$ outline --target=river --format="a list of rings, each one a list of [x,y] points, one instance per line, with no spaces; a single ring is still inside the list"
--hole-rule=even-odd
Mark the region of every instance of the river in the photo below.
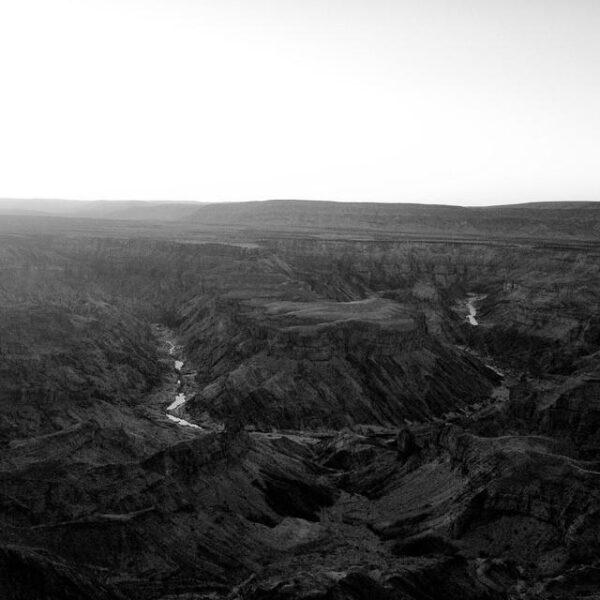
[[[166,415],[168,419],[180,425],[199,429],[203,428],[199,426],[181,418],[171,412],[177,411],[179,409],[186,403],[186,396],[181,390],[182,385],[181,376],[181,369],[183,368],[184,362],[180,360],[174,360],[174,368],[180,375],[177,382],[177,386],[178,392],[173,402],[166,408]],[[169,347],[169,354],[172,356],[175,352],[176,346],[171,340],[165,340]]]
[[[477,326],[480,324],[476,318],[477,313],[477,309],[475,303],[479,302],[487,297],[486,295],[477,295],[472,293],[468,295],[466,303],[467,308],[468,312],[466,319],[472,326]]]

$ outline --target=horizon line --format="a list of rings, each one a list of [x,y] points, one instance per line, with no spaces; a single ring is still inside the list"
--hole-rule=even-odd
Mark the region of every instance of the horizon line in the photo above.
[[[265,203],[270,202],[295,202],[349,204],[394,205],[404,205],[458,208],[481,208],[552,204],[556,205],[565,204],[599,204],[600,200],[543,200],[479,204],[468,205],[456,203],[422,202],[408,201],[346,200],[303,198],[268,198],[241,200],[190,200],[168,199],[137,199],[115,198],[96,198],[92,199],[59,197],[0,197],[0,202],[44,202],[107,203],[170,204],[208,205]]]

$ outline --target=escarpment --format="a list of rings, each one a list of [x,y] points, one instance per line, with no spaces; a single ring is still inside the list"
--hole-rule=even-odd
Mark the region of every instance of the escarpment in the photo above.
[[[211,379],[209,373],[199,372],[198,379],[203,385],[188,403],[187,409],[192,416],[206,412],[215,419],[223,419],[231,403],[240,404],[246,422],[267,429],[271,426],[286,428],[340,427],[362,423],[398,425],[409,419],[433,418],[458,406],[482,400],[490,393],[494,375],[479,362],[457,351],[429,334],[422,315],[413,316],[397,303],[387,301],[366,312],[360,310],[371,301],[357,301],[349,303],[311,304],[269,305],[260,312],[254,309],[251,317],[241,325],[238,312],[235,350],[222,352],[230,362],[237,354],[237,362],[228,366],[224,374]],[[382,318],[380,313],[388,308],[399,313],[395,319]],[[221,319],[211,315],[207,319],[221,323]],[[211,368],[213,373],[219,369],[218,364]]]
[[[600,408],[600,378],[597,368],[592,370],[582,370],[551,384],[541,383],[533,379],[525,379],[512,388],[507,413],[512,422],[523,430],[538,432],[558,437],[564,441],[572,455],[591,460],[600,460],[600,445],[598,435]]]

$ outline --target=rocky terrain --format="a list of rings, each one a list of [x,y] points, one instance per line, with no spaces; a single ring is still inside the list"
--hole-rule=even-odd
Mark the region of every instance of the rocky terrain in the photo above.
[[[494,210],[403,207],[400,221],[378,206],[319,206],[311,216],[302,202],[280,211],[277,204],[197,208],[185,221],[150,225],[130,211],[127,222],[18,214],[0,223],[0,595],[16,599],[412,599],[556,599],[600,597],[600,246],[596,245],[595,205],[520,206]],[[443,222],[461,235],[443,235]]]

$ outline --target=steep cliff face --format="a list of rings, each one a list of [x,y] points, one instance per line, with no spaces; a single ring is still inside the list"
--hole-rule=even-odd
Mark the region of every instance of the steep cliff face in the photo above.
[[[261,306],[238,305],[235,334],[228,337],[228,346],[218,353],[227,364],[208,364],[198,374],[199,390],[186,406],[189,414],[196,418],[207,412],[215,420],[223,420],[235,406],[244,422],[263,428],[337,428],[362,423],[385,425],[400,424],[406,419],[428,419],[457,407],[480,401],[489,395],[495,375],[481,363],[443,343],[428,333],[424,317],[411,309],[390,300],[365,300],[349,302],[319,302],[301,303],[271,302]],[[206,317],[208,321],[222,323],[226,320],[211,314]],[[200,328],[210,329],[210,325],[200,322]]]
[[[498,245],[471,243],[351,242],[343,241],[283,240],[269,243],[271,248],[299,272],[311,272],[311,282],[325,295],[336,296],[338,280],[353,282],[354,289],[405,299],[418,306],[429,318],[430,331],[436,323],[451,320],[447,313],[440,316],[441,306],[447,309],[454,301],[464,298],[469,291],[485,296],[478,306],[480,327],[468,329],[470,341],[484,351],[520,365],[524,361],[541,370],[552,368],[554,359],[560,364],[570,364],[577,355],[590,353],[598,349],[597,312],[600,306],[600,254],[593,250],[570,249],[559,245],[555,248],[526,243]]]
[[[569,454],[584,459],[596,461],[600,459],[600,440],[598,436],[600,421],[600,377],[597,368],[581,369],[571,376],[555,379],[551,382],[531,379],[522,381],[511,389],[510,401],[507,407],[507,420],[515,427],[522,431],[543,433],[562,439]]]
[[[16,236],[1,240],[0,249],[0,302],[3,317],[0,323],[0,444],[15,438],[52,433],[88,420],[118,420],[118,411],[110,407],[138,406],[161,381],[165,367],[161,362],[157,341],[150,327],[152,320],[174,320],[178,304],[202,290],[202,278],[216,264],[225,268],[229,262],[240,261],[252,251],[234,246],[207,244],[199,247],[165,242],[100,239],[21,237]]]
[[[134,317],[105,304],[89,301],[67,306],[56,304],[22,304],[5,308],[0,330],[0,444],[12,439],[51,433],[76,424],[92,416],[100,417],[103,405],[124,406],[137,404],[161,379],[161,367],[157,363],[158,356],[155,341],[147,325]]]
[[[373,264],[360,264],[360,258],[365,256],[362,246],[341,248],[341,258],[316,243],[304,248],[296,241],[289,249],[271,248],[271,253],[246,262],[244,273],[223,270],[217,287],[210,296],[191,301],[182,312],[181,329],[186,350],[197,369],[197,392],[186,408],[196,419],[204,413],[221,420],[231,407],[241,408],[248,423],[263,427],[336,427],[358,423],[400,424],[404,419],[427,418],[448,411],[452,406],[480,400],[489,393],[491,375],[477,360],[467,357],[446,343],[442,324],[449,313],[446,288],[435,283],[436,266],[414,267],[418,260],[411,256],[387,255],[382,262],[396,265],[395,269],[374,265],[381,257],[377,247],[371,248]],[[312,255],[329,256],[327,262]],[[404,247],[397,252],[410,253],[410,248]],[[461,268],[446,269],[455,275]]]
[[[195,419],[204,414],[221,420],[230,409],[243,410],[246,421],[257,426],[313,427],[317,424],[336,427],[358,423],[398,424],[407,419],[428,418],[485,398],[494,377],[475,359],[468,359],[453,346],[459,340],[513,368],[525,368],[534,373],[546,370],[569,373],[578,357],[596,350],[594,303],[600,294],[597,263],[580,253],[560,250],[553,252],[527,245],[491,246],[472,244],[419,244],[395,242],[355,242],[293,239],[265,241],[262,252],[229,268],[212,271],[221,275],[204,297],[191,300],[181,313],[181,329],[185,346],[198,371],[195,397],[186,408]],[[469,291],[480,295],[478,327],[470,327],[465,320],[465,297]]]

